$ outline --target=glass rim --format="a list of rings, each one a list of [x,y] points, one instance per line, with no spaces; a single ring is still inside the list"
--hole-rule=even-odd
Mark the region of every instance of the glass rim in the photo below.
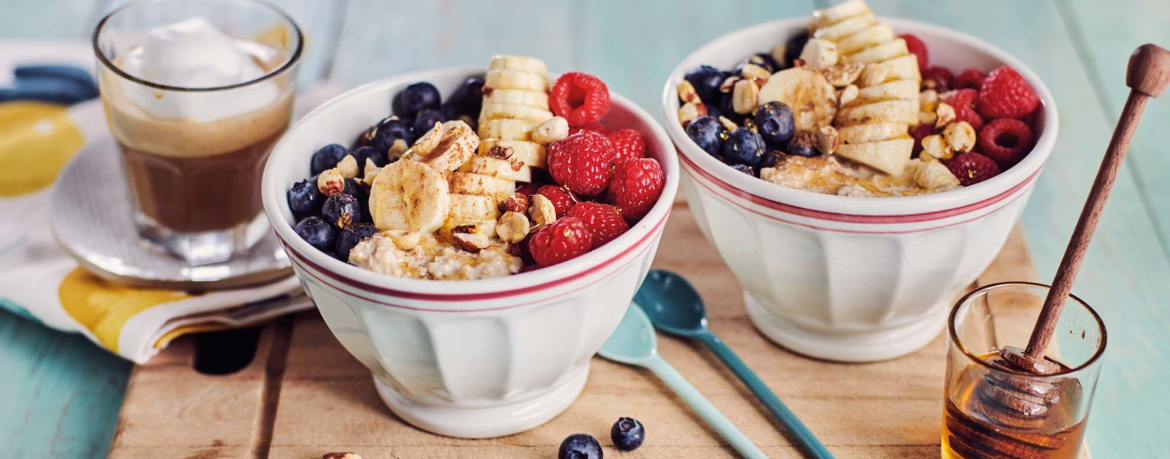
[[[1040,287],[1046,290],[1051,290],[1050,285],[1035,282],[1019,281],[1006,281],[986,285],[970,291],[957,300],[948,316],[947,331],[950,339],[968,359],[989,370],[996,372],[1025,376],[1040,380],[1064,377],[1082,371],[1096,363],[1104,353],[1107,343],[1107,330],[1099,314],[1086,302],[1070,292],[1069,297],[1077,302],[1085,308],[1096,322],[1101,332],[1101,340],[1094,354],[1083,363],[1066,371],[1050,375],[1041,375],[1010,370],[992,366],[977,355],[972,353],[958,337],[955,322],[959,309],[973,297],[979,294],[1002,287],[1014,286]]]
[[[293,18],[278,7],[266,1],[258,0],[228,0],[230,1],[254,4],[269,9],[287,21],[291,26],[296,38],[296,47],[281,66],[253,79],[228,85],[205,87],[187,87],[170,85],[148,81],[131,75],[112,63],[98,45],[98,39],[107,22],[116,15],[134,7],[150,3],[160,3],[174,0],[135,0],[119,7],[104,16],[97,24],[91,38],[92,49],[100,64],[121,77],[138,84],[157,89],[180,92],[207,92],[220,91],[241,88],[265,81],[286,72],[298,63],[302,54],[304,45],[304,36],[299,26]]]

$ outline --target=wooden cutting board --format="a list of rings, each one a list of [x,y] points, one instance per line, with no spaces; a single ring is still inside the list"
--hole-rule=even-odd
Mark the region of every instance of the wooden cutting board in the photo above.
[[[465,440],[438,436],[413,428],[392,415],[377,396],[370,373],[342,348],[316,313],[306,313],[270,324],[261,331],[255,357],[243,370],[226,376],[207,376],[194,371],[195,339],[180,339],[145,366],[139,366],[132,374],[109,455],[116,459],[174,457],[206,458],[235,457],[316,459],[329,452],[350,451],[368,458],[553,458],[563,437],[580,432],[592,434],[608,445],[609,426],[621,416],[637,417],[647,428],[648,442],[638,450],[619,457],[654,459],[735,457],[735,452],[650,373],[594,358],[588,384],[579,399],[560,417],[529,432],[497,439]],[[741,287],[697,228],[686,204],[676,204],[653,266],[678,272],[693,282],[706,301],[712,327],[839,458],[939,458],[945,340],[941,335],[927,347],[897,360],[867,364],[838,364],[800,357],[769,342],[753,328],[744,310]],[[772,458],[802,458],[802,454],[763,407],[713,355],[696,345],[662,336],[660,353]],[[1017,227],[997,258],[976,284],[980,285],[1009,280],[1035,280],[1036,275],[1021,232]],[[607,447],[606,455],[620,456],[614,449]]]

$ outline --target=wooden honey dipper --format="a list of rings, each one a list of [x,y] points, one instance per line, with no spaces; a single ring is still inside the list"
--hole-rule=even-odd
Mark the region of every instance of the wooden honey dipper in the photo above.
[[[1093,185],[1031,335],[1026,349],[1006,345],[988,364],[1011,372],[1051,375],[1060,371],[1062,366],[1044,356],[1093,234],[1146,104],[1150,98],[1159,96],[1170,84],[1170,52],[1151,43],[1138,47],[1131,56],[1128,65],[1126,83],[1131,90]],[[975,389],[973,409],[985,418],[1010,429],[991,435],[958,423],[951,427],[966,459],[1011,457],[1025,459],[1043,459],[1048,455],[1045,451],[1060,448],[1065,440],[1058,436],[1012,433],[1012,429],[1024,431],[1041,427],[1051,413],[1050,409],[1061,399],[1061,388],[1057,384],[1029,378],[996,373],[986,375]]]

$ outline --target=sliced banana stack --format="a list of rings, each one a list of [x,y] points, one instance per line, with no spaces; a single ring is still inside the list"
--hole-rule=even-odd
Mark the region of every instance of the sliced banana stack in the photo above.
[[[893,175],[901,175],[911,157],[914,141],[909,135],[910,127],[918,124],[918,102],[921,79],[916,56],[910,53],[904,40],[897,37],[889,26],[878,22],[873,12],[863,0],[851,0],[835,6],[815,11],[811,27],[813,37],[806,46],[801,59],[815,59],[817,65],[864,67],[854,82],[858,89],[856,97],[841,106],[833,118],[833,125],[839,133],[839,143],[833,153]],[[836,63],[825,63],[832,57]]]

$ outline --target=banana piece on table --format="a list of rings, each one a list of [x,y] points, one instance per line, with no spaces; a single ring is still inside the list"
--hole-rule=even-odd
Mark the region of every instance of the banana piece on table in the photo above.
[[[382,230],[401,230],[422,233],[430,233],[440,228],[447,219],[450,208],[450,195],[447,180],[443,172],[421,162],[406,160],[399,160],[384,167],[378,174],[370,190],[369,207],[375,226]]]

